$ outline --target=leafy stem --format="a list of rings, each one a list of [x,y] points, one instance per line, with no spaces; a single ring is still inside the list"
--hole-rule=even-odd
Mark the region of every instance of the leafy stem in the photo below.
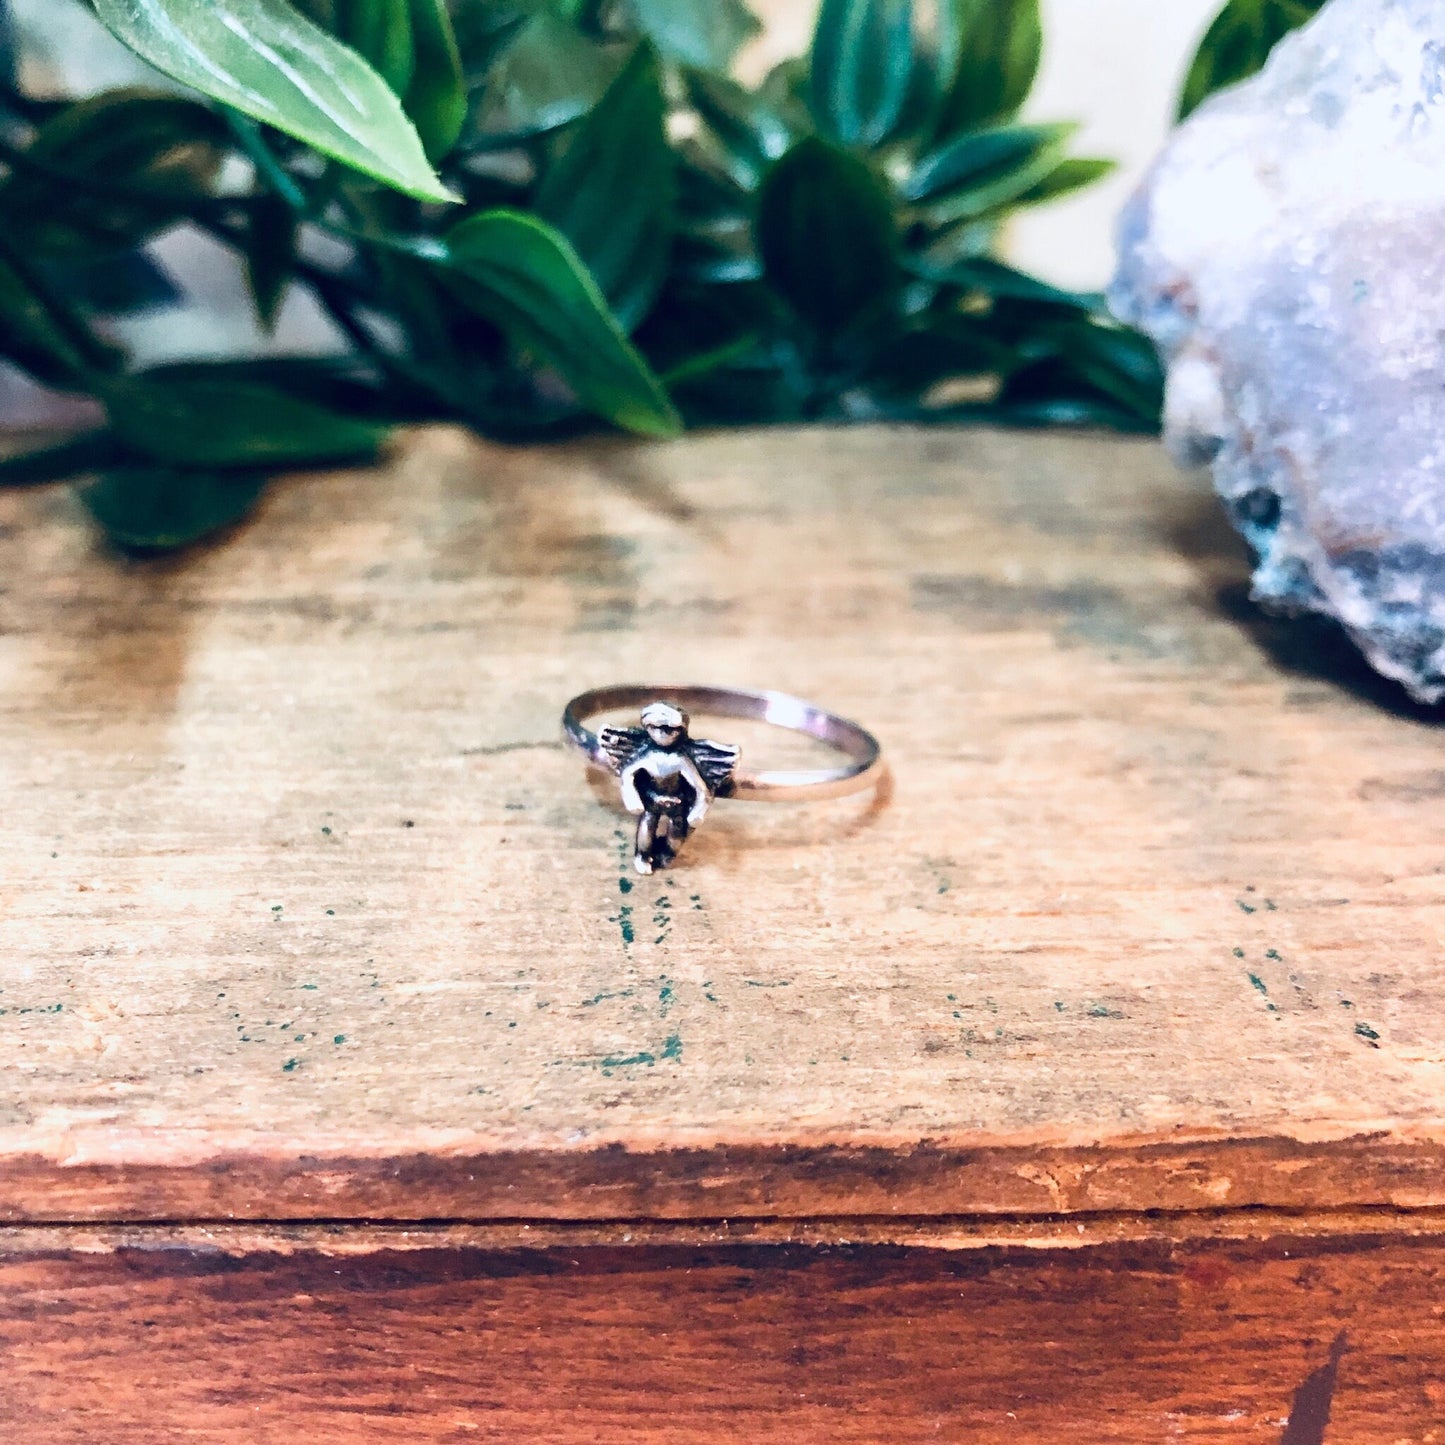
[[[35,480],[73,463],[105,471],[86,501],[98,522],[124,547],[178,546],[242,516],[273,469],[370,454],[384,417],[461,420],[489,436],[547,438],[601,422],[645,436],[672,436],[683,425],[872,417],[1152,425],[1159,411],[1159,372],[1147,344],[1108,319],[1096,297],[1074,296],[1010,269],[992,251],[1009,216],[1096,181],[1109,163],[1071,152],[1071,127],[1019,122],[1041,53],[1039,0],[823,0],[810,47],[749,88],[732,77],[732,58],[759,26],[744,1],[366,0],[365,7],[300,0],[89,0],[96,20],[171,81],[171,90],[106,90],[69,103],[36,100],[7,79],[0,97],[0,355],[48,384],[94,393],[110,421],[104,435],[11,472]],[[155,304],[168,290],[148,247],[175,224],[189,224],[223,244],[242,266],[262,326],[281,325],[288,287],[305,288],[334,325],[345,360],[218,355],[182,368],[134,366],[104,342],[98,319]]]

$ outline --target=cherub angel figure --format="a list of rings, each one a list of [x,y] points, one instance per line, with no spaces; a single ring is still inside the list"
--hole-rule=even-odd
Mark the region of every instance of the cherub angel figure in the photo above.
[[[654,702],[641,711],[641,728],[603,727],[598,740],[621,784],[623,806],[638,817],[634,864],[639,873],[649,874],[672,863],[690,832],[702,821],[713,799],[727,794],[740,751],[735,747],[690,737],[688,713],[667,702]]]

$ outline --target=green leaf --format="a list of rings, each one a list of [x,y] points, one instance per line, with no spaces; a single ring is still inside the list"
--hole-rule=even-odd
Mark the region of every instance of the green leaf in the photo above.
[[[989,256],[998,248],[1001,212],[994,212],[981,218],[965,221],[924,237],[925,244],[911,252],[912,263],[921,270],[945,268],[958,262]]]
[[[730,175],[737,183],[750,188],[756,186],[770,164],[786,152],[794,137],[786,121],[762,97],[727,78],[694,69],[683,74],[689,100],[715,142]]]
[[[467,115],[466,87],[457,42],[445,0],[410,0],[415,65],[412,79],[404,97],[405,108],[414,123],[428,156],[436,162],[451,150],[461,134]]]
[[[293,467],[365,460],[373,456],[386,434],[386,428],[374,422],[341,415],[313,402],[263,384],[188,372],[177,375],[160,370],[140,376],[110,379],[99,391],[116,436],[136,453],[163,464],[200,468]]]
[[[1043,177],[1011,200],[1014,206],[1021,207],[1041,204],[1064,197],[1089,186],[1112,173],[1118,166],[1112,159],[1073,157],[1061,160]]]
[[[758,281],[762,278],[762,266],[753,251],[751,233],[720,232],[716,235],[701,234],[677,237],[674,249],[675,275],[681,280],[719,286]]]
[[[601,292],[564,236],[541,220],[519,212],[499,210],[469,218],[452,229],[446,239],[449,258],[445,273],[459,298],[510,336],[514,343],[539,353],[567,380],[584,406],[622,427],[645,434],[671,437],[681,425],[667,394],[609,310]]]
[[[616,54],[580,33],[572,24],[545,8],[531,17],[508,41],[488,74],[478,125],[483,137],[520,139],[554,130],[580,117],[598,101],[620,68]]]
[[[882,183],[864,161],[814,136],[800,141],[772,168],[761,189],[755,239],[769,281],[799,315],[823,334],[844,330],[892,295],[897,278],[897,236],[889,197]]]
[[[1144,422],[1157,423],[1162,406],[1163,377],[1157,352],[1149,340],[1134,330],[1105,323],[1081,320],[1062,330],[1058,344],[1061,356],[1091,385]]]
[[[1325,0],[1229,0],[1211,25],[1193,59],[1183,87],[1178,111],[1181,121],[1210,94],[1251,76],[1262,68],[1274,46],[1287,33],[1310,20]]]
[[[294,7],[319,27],[333,34],[339,34],[342,22],[338,16],[338,6],[344,7],[350,0],[290,0]]]
[[[42,485],[112,465],[119,460],[120,447],[108,431],[91,431],[48,445],[0,457],[0,487],[14,488]]]
[[[1062,150],[1076,127],[1068,124],[1004,126],[967,133],[947,142],[924,158],[900,185],[900,193],[910,201],[927,205],[927,219],[935,224],[947,224],[977,216],[1018,198],[1059,166]]]
[[[961,378],[993,375],[1007,364],[1009,351],[987,335],[972,317],[956,314],[928,315],[919,324],[895,337],[874,356],[870,372],[871,385],[879,392],[890,397],[918,396],[940,383]]]
[[[323,153],[408,194],[430,201],[452,198],[427,161],[420,139],[388,84],[358,55],[280,0],[92,0],[99,18],[119,39],[162,72],[208,96],[291,135]]]
[[[184,297],[164,268],[145,250],[130,250],[124,252],[51,260],[42,263],[47,274],[55,280],[57,290],[63,293],[81,315],[95,318],[131,316],[176,306],[183,303]]]
[[[921,265],[915,269],[927,280],[995,298],[1039,302],[1085,310],[1093,309],[1097,304],[1097,298],[1055,287],[992,258],[980,257],[962,260],[940,267]]]
[[[636,341],[670,387],[676,382],[689,381],[769,352],[777,323],[777,303],[761,284],[720,287],[708,284],[696,285],[674,278],[664,299],[640,330]]]
[[[727,71],[737,51],[760,30],[760,23],[743,0],[630,0],[637,29],[650,40],[664,58],[677,64],[722,73]]]
[[[266,486],[266,477],[250,473],[207,473],[158,468],[129,467],[114,470],[76,489],[82,502],[113,544],[125,552],[144,554],[178,549],[240,522],[251,512]]]
[[[809,119],[810,65],[806,57],[792,57],[779,62],[769,70],[757,92],[759,98],[790,122],[805,122]]]
[[[344,0],[335,9],[334,34],[350,46],[374,68],[396,95],[403,96],[410,83],[415,60],[409,0]]]
[[[666,136],[661,70],[655,50],[643,41],[598,104],[569,137],[559,157],[547,168],[533,202],[536,214],[565,235],[602,290],[619,320],[628,331],[644,316],[666,277],[675,191],[673,155]]]
[[[521,6],[465,3],[450,14],[465,79],[468,86],[480,85],[506,49],[522,31],[531,17]]]
[[[267,191],[251,202],[249,209],[243,251],[247,280],[259,320],[269,332],[273,327],[296,261],[299,228],[296,214],[284,198]]]
[[[0,185],[0,215],[14,238],[32,251],[49,256],[84,256],[132,248],[186,215],[197,197],[208,193],[223,160],[227,133],[223,119],[212,109],[188,98],[127,88],[105,92],[66,107],[39,127],[27,152],[34,169],[17,166]],[[144,199],[117,198],[121,187],[144,193]]]
[[[81,318],[67,310],[63,298],[49,296],[28,272],[24,259],[18,252],[8,256],[0,243],[0,353],[42,384],[64,390],[87,391],[104,372],[114,367],[117,355],[92,334]]]
[[[150,370],[149,377],[186,381],[198,379],[213,383],[260,385],[312,403],[329,412],[365,417],[378,424],[378,429],[417,418],[405,399],[394,390],[386,391],[353,356],[274,355],[231,360],[170,363]]]
[[[669,386],[693,382],[728,366],[746,359],[755,353],[761,338],[758,333],[752,332],[738,336],[719,346],[695,353],[677,362],[666,371],[664,379]]]
[[[1012,404],[1070,401],[1102,403],[1113,409],[1114,424],[1156,429],[1162,405],[1163,377],[1154,345],[1135,331],[1081,315],[1034,326],[1014,348],[1025,364],[1008,378],[999,401]]]
[[[907,97],[913,62],[912,0],[822,0],[810,53],[810,107],[822,134],[845,145],[875,145],[887,135],[899,117]]]
[[[1041,57],[1042,31],[1038,0],[940,0],[940,65],[943,69],[938,134],[944,138],[1007,118],[1017,112],[1032,87]]]

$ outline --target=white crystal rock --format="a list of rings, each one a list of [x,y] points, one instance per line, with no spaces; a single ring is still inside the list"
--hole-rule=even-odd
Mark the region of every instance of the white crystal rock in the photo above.
[[[1254,594],[1267,605],[1332,614],[1347,628],[1375,667],[1429,703],[1445,698],[1445,4],[1440,0],[1331,0],[1308,26],[1283,40],[1260,75],[1206,102],[1175,134],[1121,219],[1119,269],[1109,297],[1117,315],[1151,334],[1168,362],[1165,439],[1182,462],[1212,461],[1215,485],[1258,557]]]

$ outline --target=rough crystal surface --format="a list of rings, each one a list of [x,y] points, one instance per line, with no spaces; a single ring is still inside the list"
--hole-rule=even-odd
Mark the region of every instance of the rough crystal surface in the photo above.
[[[1110,296],[1117,314],[1153,335],[1169,365],[1164,431],[1172,450],[1185,463],[1211,462],[1217,489],[1258,556],[1254,592],[1267,605],[1332,614],[1348,629],[1374,665],[1428,703],[1445,698],[1445,7],[1440,0],[1332,0],[1309,25],[1280,43],[1262,74],[1206,103],[1173,137],[1121,220],[1119,269]]]

